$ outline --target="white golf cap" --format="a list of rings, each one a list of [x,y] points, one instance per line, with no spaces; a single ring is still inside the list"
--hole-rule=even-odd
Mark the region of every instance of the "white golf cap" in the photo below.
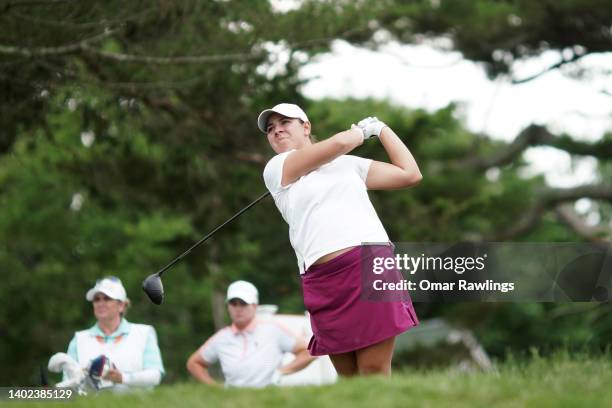
[[[236,298],[242,300],[248,304],[258,304],[258,291],[255,286],[251,283],[246,281],[240,280],[236,281],[229,285],[227,292],[227,296],[226,300],[228,301]]]
[[[113,299],[125,302],[127,298],[126,291],[119,278],[115,277],[105,277],[105,278],[98,280],[93,288],[88,291],[85,298],[89,301],[93,301],[94,297],[96,293],[102,293]]]
[[[309,121],[307,116],[305,112],[297,105],[288,103],[280,103],[270,109],[266,109],[259,114],[257,122],[259,128],[263,133],[267,133],[266,131],[267,123],[269,118],[273,113],[277,113],[290,118],[296,118],[301,120],[305,122]]]

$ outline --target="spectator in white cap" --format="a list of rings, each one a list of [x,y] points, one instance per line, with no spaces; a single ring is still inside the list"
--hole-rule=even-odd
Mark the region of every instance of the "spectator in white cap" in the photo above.
[[[152,326],[141,324],[130,323],[125,318],[129,303],[125,289],[118,277],[109,276],[97,281],[94,287],[86,293],[86,300],[92,302],[94,315],[97,321],[91,328],[76,332],[69,345],[67,353],[84,368],[88,367],[92,360],[102,355],[106,356],[111,361],[111,368],[103,377],[103,385],[118,391],[126,390],[132,387],[140,387],[151,388],[160,383],[164,370],[155,330]]]
[[[229,314],[232,324],[222,329],[211,337],[188,358],[187,369],[195,379],[204,384],[213,385],[218,384],[209,373],[209,367],[219,361],[225,380],[225,387],[253,387],[258,388],[277,384],[281,376],[296,372],[307,366],[314,359],[308,352],[306,342],[272,320],[262,320],[256,317],[257,306],[259,302],[257,289],[253,284],[241,280],[232,283],[228,288],[226,300]],[[294,353],[295,359],[281,367],[283,355],[288,352]]]

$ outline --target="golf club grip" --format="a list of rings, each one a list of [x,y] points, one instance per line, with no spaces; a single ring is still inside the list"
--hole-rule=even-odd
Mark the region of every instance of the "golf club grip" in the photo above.
[[[184,257],[190,253],[193,249],[197,247],[203,243],[211,237],[220,229],[232,221],[246,211],[263,199],[270,195],[270,191],[268,191],[262,195],[237,213],[222,224],[218,226],[212,231],[198,241],[183,253],[176,258],[157,272],[156,274],[161,277],[164,272],[178,262]]]

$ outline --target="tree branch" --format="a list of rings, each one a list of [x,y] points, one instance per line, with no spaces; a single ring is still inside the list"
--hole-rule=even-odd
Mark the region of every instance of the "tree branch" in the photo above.
[[[588,155],[600,159],[612,159],[612,139],[600,140],[594,143],[588,143],[577,141],[566,135],[556,136],[550,133],[544,128],[540,135],[544,138],[540,140],[536,140],[536,144],[554,147],[574,155]]]
[[[523,151],[531,145],[534,145],[537,140],[543,140],[546,135],[542,132],[543,127],[535,125],[531,125],[526,128],[515,138],[513,142],[497,152],[487,157],[474,156],[453,162],[450,166],[464,168],[470,168],[476,170],[484,170],[489,168],[502,166],[513,162],[515,158],[521,155]]]
[[[159,8],[152,7],[138,12],[137,13],[121,15],[115,18],[105,18],[97,21],[89,22],[83,22],[79,23],[67,21],[53,20],[35,17],[17,12],[13,12],[11,15],[17,18],[31,23],[47,25],[53,27],[60,27],[67,28],[65,27],[84,28],[91,28],[103,26],[126,24],[126,22],[146,16],[155,12]],[[66,2],[70,0],[62,0]]]
[[[245,61],[263,58],[265,54],[263,47],[256,48],[250,52],[210,55],[183,56],[165,57],[138,55],[122,53],[113,53],[87,47],[87,51],[92,54],[119,62],[140,63],[160,65],[183,64],[193,64],[235,61]],[[365,31],[365,29],[351,29],[343,32],[336,36],[310,39],[286,44],[287,49],[307,48],[312,47],[317,45],[327,43],[333,40],[347,38]]]
[[[263,47],[255,48],[247,52],[237,53],[205,55],[179,56],[165,57],[109,52],[91,47],[90,44],[103,38],[108,37],[115,32],[108,29],[104,33],[76,43],[55,47],[48,47],[30,48],[15,46],[0,45],[0,54],[15,55],[20,55],[24,57],[42,57],[50,55],[59,55],[73,53],[81,51],[96,56],[122,63],[140,63],[156,65],[193,64],[254,60],[262,58],[265,54]],[[335,36],[310,39],[286,44],[289,49],[313,47],[337,39],[348,38],[368,30],[359,28],[347,30]]]
[[[574,201],[583,198],[588,198],[601,200],[612,201],[612,185],[600,184],[592,185],[585,185],[569,188],[547,188],[540,195],[541,199],[547,206],[556,205],[565,202]]]
[[[592,156],[599,159],[612,159],[612,139],[602,140],[592,143],[577,141],[566,135],[556,135],[550,132],[546,127],[537,125],[531,125],[526,128],[516,137],[514,141],[502,149],[488,157],[474,156],[452,162],[451,166],[457,168],[470,168],[476,170],[484,170],[489,168],[502,166],[511,163],[529,147],[538,146],[549,146],[554,147],[574,155],[585,155]]]
[[[520,84],[528,82],[533,80],[549,72],[559,68],[564,65],[575,62],[580,59],[589,54],[588,53],[580,54],[573,53],[572,57],[568,58],[562,58],[562,60],[548,67],[542,71],[536,74],[520,79],[512,79],[511,84]]]
[[[602,244],[608,247],[612,242],[606,238],[612,235],[610,231],[601,227],[591,226],[585,223],[585,222],[581,216],[575,212],[572,206],[568,204],[562,204],[555,207],[555,212],[558,218],[577,234],[583,237],[588,241],[597,244]]]
[[[584,185],[571,188],[546,188],[537,193],[537,197],[531,207],[525,211],[521,217],[514,223],[512,227],[504,231],[489,238],[489,240],[496,241],[500,241],[509,240],[530,231],[535,228],[542,216],[548,209],[556,207],[561,204],[574,201],[583,198],[587,198],[603,200],[612,202],[612,185]]]
[[[260,58],[264,53],[235,53],[225,54],[207,55],[185,56],[167,57],[145,56],[121,53],[113,53],[95,49],[85,45],[84,50],[91,54],[118,62],[140,63],[160,65],[185,64],[195,64],[216,62],[243,61]]]
[[[538,223],[545,211],[545,206],[540,202],[538,202],[529,209],[525,211],[519,219],[514,222],[512,226],[506,230],[491,236],[486,239],[489,241],[507,241],[526,233],[534,229]]]
[[[104,32],[76,43],[69,44],[53,47],[45,47],[29,48],[14,46],[0,45],[0,54],[17,55],[28,58],[35,57],[41,57],[53,55],[60,55],[78,52],[88,48],[89,43],[96,42],[109,37],[115,33],[115,30],[109,29],[105,29]]]
[[[7,3],[1,11],[5,12],[12,8],[23,6],[50,6],[58,4],[67,3],[72,3],[78,0],[23,0],[21,1],[16,1],[11,3]]]

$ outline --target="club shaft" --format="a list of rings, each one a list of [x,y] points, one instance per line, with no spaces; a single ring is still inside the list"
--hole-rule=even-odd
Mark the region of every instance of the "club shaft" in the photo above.
[[[270,195],[270,192],[268,191],[252,202],[222,224],[218,226],[208,234],[202,238],[193,245],[183,253],[169,263],[157,272],[156,274],[161,277],[161,276],[166,270],[170,268],[191,252],[194,249],[206,241],[211,237],[219,230],[256,204],[263,199]]]

